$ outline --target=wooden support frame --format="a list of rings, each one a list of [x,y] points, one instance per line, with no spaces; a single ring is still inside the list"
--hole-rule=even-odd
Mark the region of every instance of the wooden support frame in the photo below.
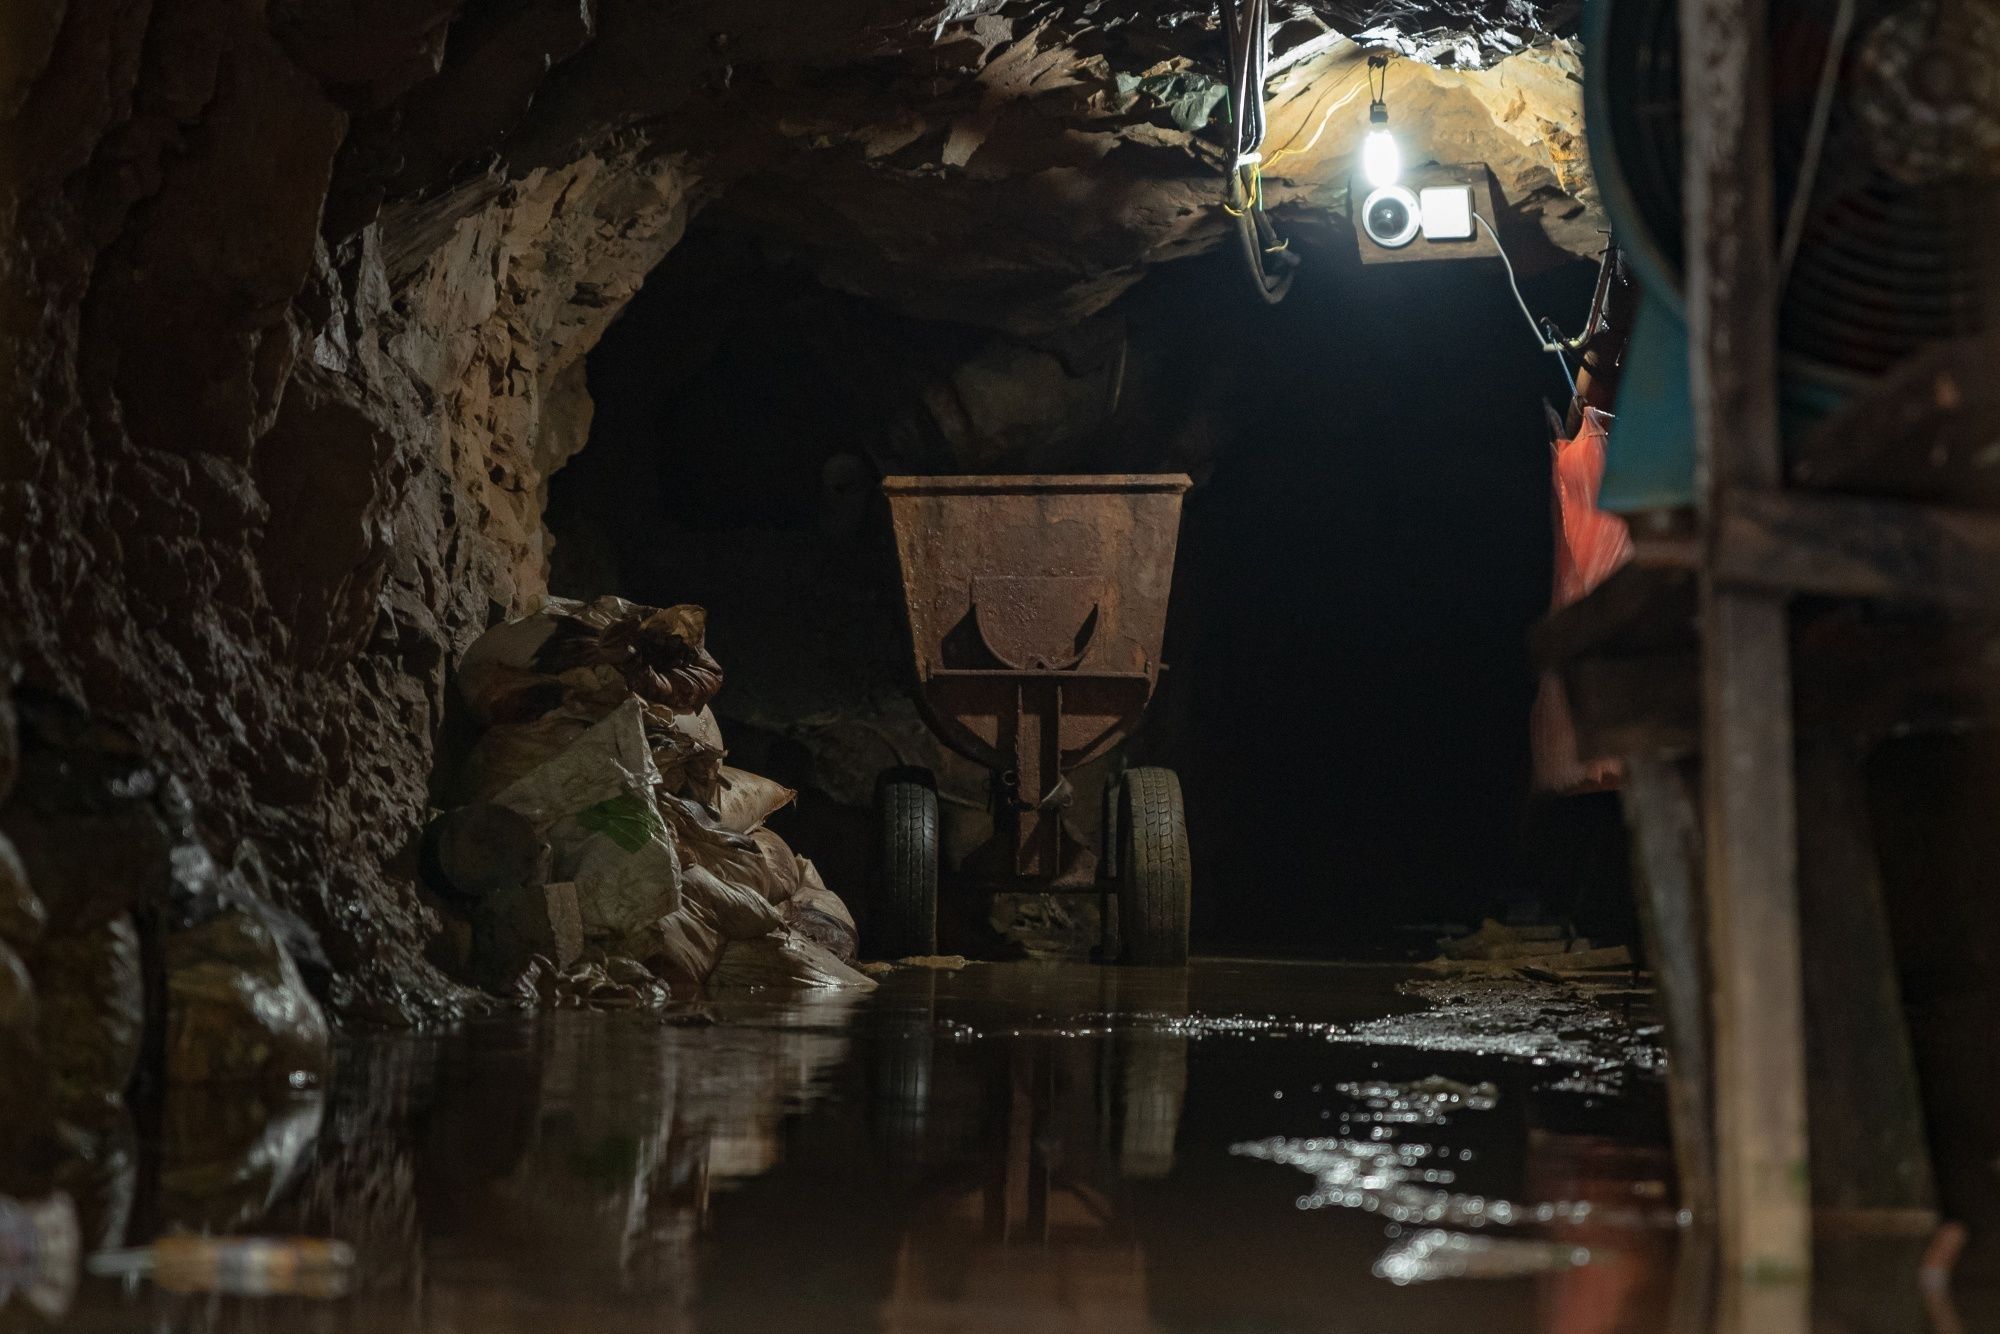
[[[1899,501],[1740,488],[1721,495],[1712,521],[1714,579],[1734,588],[1916,602],[1976,611],[2000,611],[2000,515]]]
[[[1652,754],[1637,753],[1628,757],[1621,795],[1632,838],[1634,885],[1648,961],[1654,974],[1666,1034],[1668,1105],[1682,1208],[1702,1224],[1712,1224],[1715,1214],[1715,1152],[1704,912],[1701,897],[1701,835],[1687,765]]]
[[[1767,12],[1762,0],[1683,0],[1680,10],[1690,372],[1704,550],[1701,572],[1704,876],[1712,971],[1718,1228],[1724,1269],[1744,1276],[1802,1276],[1810,1271],[1811,1242],[1803,1011],[1797,889],[1788,614],[1784,594],[1734,588],[1714,572],[1717,523],[1737,488],[1775,489],[1782,481],[1776,386],[1776,296]]]
[[[1927,1236],[1938,1226],[1937,1201],[1912,1046],[1902,1005],[1858,745],[1833,738],[1817,738],[1800,744],[1797,781],[1800,825],[1799,882],[1804,969],[1803,989],[1812,1017],[1807,1046],[1809,1078],[1816,1102],[1838,1112],[1814,1122],[1811,1149],[1814,1218],[1830,1231]]]

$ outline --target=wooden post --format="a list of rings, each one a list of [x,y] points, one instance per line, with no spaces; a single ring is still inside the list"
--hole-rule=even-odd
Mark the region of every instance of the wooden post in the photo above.
[[[1667,1041],[1668,1105],[1682,1208],[1704,1229],[1715,1223],[1715,1149],[1704,918],[1701,899],[1701,842],[1694,797],[1678,763],[1652,754],[1628,755],[1621,793],[1632,838],[1635,889],[1648,961],[1656,982]]]
[[[1767,18],[1763,0],[1681,0],[1687,301],[1698,492],[1705,530],[1701,590],[1705,877],[1711,948],[1720,1244],[1725,1269],[1756,1276],[1803,1275],[1810,1270],[1810,1214],[1806,1134],[1806,1083],[1797,902],[1793,754],[1787,606],[1783,594],[1741,590],[1716,582],[1707,546],[1732,487],[1775,488],[1782,482],[1776,387],[1776,314]]]
[[[1802,920],[1803,991],[1809,1005],[1808,1070],[1815,1103],[1832,1111],[1814,1124],[1811,1148],[1813,1211],[1823,1230],[1927,1237],[1937,1228],[1936,1199],[1915,1064],[1900,992],[1858,749],[1837,739],[1803,741],[1798,765],[1799,885]]]

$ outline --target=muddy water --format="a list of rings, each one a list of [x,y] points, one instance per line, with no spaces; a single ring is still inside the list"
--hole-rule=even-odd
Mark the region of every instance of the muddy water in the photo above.
[[[155,1284],[86,1278],[66,1323],[72,1329],[413,1331],[836,1330],[1538,1331],[1542,1334],[1631,1334],[1667,1328],[1674,1309],[1676,1239],[1654,1048],[1632,996],[1534,982],[1418,981],[1386,968],[1205,962],[1183,971],[1021,964],[894,972],[870,998],[800,1003],[749,995],[677,1017],[559,1013],[443,1034],[352,1040],[334,1088],[278,1106],[184,1104],[140,1135],[131,1178],[86,1208],[90,1227],[140,1240],[167,1226],[339,1236],[358,1251],[349,1295],[332,1301],[165,1293]]]

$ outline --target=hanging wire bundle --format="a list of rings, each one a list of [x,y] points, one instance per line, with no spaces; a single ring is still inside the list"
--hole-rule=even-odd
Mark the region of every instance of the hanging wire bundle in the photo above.
[[[1269,0],[1222,0],[1221,11],[1230,54],[1229,93],[1234,132],[1233,160],[1227,174],[1226,208],[1237,221],[1240,245],[1259,295],[1270,304],[1283,300],[1299,260],[1278,235],[1263,207],[1261,146],[1265,135],[1264,88],[1268,63]]]

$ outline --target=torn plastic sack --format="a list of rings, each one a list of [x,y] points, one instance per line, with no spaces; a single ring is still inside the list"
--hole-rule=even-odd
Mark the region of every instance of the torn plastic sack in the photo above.
[[[733,941],[726,945],[706,984],[713,990],[771,987],[789,989],[838,989],[873,990],[877,983],[839,960],[829,950],[795,931],[783,930],[751,940]]]
[[[760,829],[772,814],[796,799],[796,791],[772,780],[728,765],[720,767],[718,796],[710,804],[715,811],[718,823],[731,831],[748,835]]]
[[[703,709],[721,687],[722,669],[705,649],[706,611],[686,604],[659,610],[606,595],[587,604],[551,597],[538,612],[489,630],[473,644],[459,664],[459,687],[474,715],[486,724],[529,722],[565,705],[615,706],[628,694],[681,713]]]
[[[659,806],[686,861],[706,868],[727,883],[751,888],[773,904],[781,903],[797,890],[798,878],[795,855],[780,836],[765,828],[745,836],[719,826],[704,806],[690,800],[663,795]]]
[[[496,725],[486,730],[472,747],[461,769],[456,795],[459,804],[466,805],[491,802],[496,794],[554,758],[588,731],[595,719],[582,717],[563,710],[528,723]]]
[[[826,887],[814,864],[807,858],[797,857],[799,883],[796,893],[784,903],[781,910],[786,925],[820,944],[844,962],[852,964],[858,956],[858,933],[854,919],[843,901]]]
[[[656,705],[647,707],[647,736],[664,792],[712,804],[719,795],[725,750],[721,732],[711,709],[678,713]]]
[[[621,953],[640,959],[677,990],[688,991],[700,987],[711,974],[729,940],[756,939],[782,927],[780,913],[753,889],[725,882],[699,865],[690,864],[683,873],[682,904],[677,911],[627,937],[618,947]]]
[[[669,988],[638,962],[628,957],[612,956],[601,963],[579,963],[563,968],[544,957],[533,958],[512,984],[515,1002],[529,1008],[629,1009],[663,1007],[671,998]]]
[[[657,776],[644,735],[642,702],[630,696],[556,756],[494,795],[493,801],[528,816],[553,848],[555,879],[575,883],[584,931],[593,936],[621,936],[673,911],[679,902],[680,859],[653,797]]]
[[[617,945],[618,953],[637,959],[677,993],[685,995],[699,990],[719,959],[726,942],[713,918],[686,901],[673,913],[624,937]]]

